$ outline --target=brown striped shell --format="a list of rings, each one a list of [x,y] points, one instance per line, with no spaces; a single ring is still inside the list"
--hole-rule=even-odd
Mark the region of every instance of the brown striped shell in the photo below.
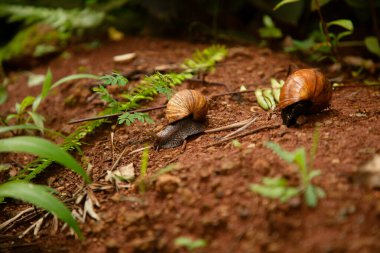
[[[296,71],[287,78],[282,88],[281,89],[279,105],[279,109],[283,109],[297,102],[307,100],[313,102],[309,112],[312,113],[316,113],[328,107],[332,96],[332,85],[324,75],[319,71],[315,69],[302,69]]]
[[[172,123],[191,115],[193,119],[197,121],[201,121],[205,119],[207,114],[208,108],[208,103],[206,97],[199,92],[195,90],[182,90],[177,93],[171,98],[167,104],[166,111],[166,117],[169,123]]]

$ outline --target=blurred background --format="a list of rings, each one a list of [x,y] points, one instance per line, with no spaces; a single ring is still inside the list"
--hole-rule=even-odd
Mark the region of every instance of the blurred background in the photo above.
[[[61,0],[54,1],[41,0],[2,0],[0,6],[0,61],[5,67],[31,63],[35,59],[62,52],[66,47],[76,42],[88,42],[89,47],[99,47],[103,41],[117,41],[126,36],[156,36],[214,43],[216,42],[248,44],[253,42],[261,46],[269,46],[275,49],[305,55],[309,61],[334,61],[343,54],[358,55],[376,61],[380,57],[378,15],[380,0],[236,0],[232,1],[222,0],[190,0],[186,1],[166,0]],[[25,58],[31,59],[28,63]]]

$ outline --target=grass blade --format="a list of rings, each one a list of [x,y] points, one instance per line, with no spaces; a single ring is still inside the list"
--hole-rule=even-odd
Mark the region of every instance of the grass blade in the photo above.
[[[48,187],[37,185],[32,184],[21,181],[13,181],[0,185],[0,197],[8,197],[21,200],[30,203],[46,210],[54,214],[60,219],[68,224],[76,233],[80,239],[83,239],[83,236],[81,232],[77,223],[72,216],[68,208],[56,198],[52,196]]]
[[[88,184],[91,181],[85,171],[73,157],[65,151],[60,148],[53,143],[44,139],[36,137],[28,136],[21,136],[19,137],[14,137],[0,140],[0,152],[23,152],[40,156],[41,157],[50,159],[70,169],[82,176]]]
[[[51,87],[52,89],[56,87],[65,82],[66,82],[78,79],[99,79],[99,76],[94,75],[90,74],[73,74],[75,75],[70,75],[63,78],[54,83]]]

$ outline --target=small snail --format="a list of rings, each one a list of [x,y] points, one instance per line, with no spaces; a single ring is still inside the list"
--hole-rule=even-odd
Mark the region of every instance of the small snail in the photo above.
[[[280,96],[279,107],[284,124],[288,126],[294,125],[298,117],[303,114],[316,113],[321,111],[329,106],[332,95],[332,85],[324,75],[319,71],[315,69],[302,69],[296,71],[287,78],[281,90]]]
[[[169,123],[170,124],[157,134],[157,139],[154,146],[159,149],[162,148],[173,148],[181,145],[187,137],[204,132],[205,128],[205,122],[208,109],[208,102],[205,96],[195,90],[182,90],[175,94],[169,101],[166,108],[166,117]]]

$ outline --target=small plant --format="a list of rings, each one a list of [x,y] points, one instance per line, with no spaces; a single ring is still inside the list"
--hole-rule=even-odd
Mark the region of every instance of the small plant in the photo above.
[[[203,248],[207,246],[207,242],[203,239],[193,239],[189,237],[178,237],[177,239],[176,237],[175,244],[176,246],[180,246],[185,248],[190,252],[195,252],[193,251],[199,248]]]
[[[347,36],[352,34],[354,29],[352,21],[348,19],[341,19],[335,20],[328,22],[325,21],[321,11],[321,7],[326,4],[330,2],[330,0],[311,0],[310,7],[311,11],[317,11],[319,17],[320,23],[320,27],[319,31],[315,29],[306,40],[302,41],[293,40],[291,47],[285,48],[285,51],[292,52],[297,51],[301,51],[310,54],[310,59],[314,61],[320,61],[324,59],[329,58],[335,61],[340,59],[338,52],[338,47],[342,39]],[[286,4],[295,3],[301,0],[283,0],[276,5],[274,9],[275,10]],[[342,28],[343,31],[336,33],[331,32],[330,28],[334,26]]]
[[[41,102],[47,97],[51,89],[58,87],[62,83],[76,79],[87,78],[97,79],[98,76],[86,74],[76,74],[65,77],[61,79],[54,83],[52,81],[53,77],[52,73],[49,68],[44,78],[44,81],[42,87],[41,94],[36,97],[30,96],[25,97],[20,103],[16,103],[15,107],[16,113],[7,115],[7,117],[3,120],[1,120],[1,123],[7,126],[12,125],[35,125],[43,134],[44,128],[44,117],[37,112]],[[26,129],[32,129],[30,128],[23,128]]]
[[[278,28],[275,25],[271,17],[267,15],[264,15],[263,17],[263,21],[264,27],[259,28],[259,34],[262,39],[272,39],[281,38],[282,36],[282,31]]]
[[[145,193],[146,189],[146,184],[147,170],[149,158],[149,149],[147,146],[142,153],[140,169],[139,184],[139,192],[141,193]]]
[[[265,145],[272,150],[284,160],[289,163],[294,164],[298,167],[299,176],[301,182],[299,186],[294,187],[288,185],[288,181],[284,178],[264,178],[262,184],[251,184],[250,188],[252,191],[269,198],[278,199],[282,202],[287,202],[290,198],[303,193],[306,204],[311,207],[315,207],[318,203],[318,199],[325,197],[325,193],[323,189],[312,184],[312,179],[321,174],[320,170],[314,170],[313,167],[314,159],[317,149],[319,137],[319,131],[317,126],[313,136],[313,144],[311,148],[309,162],[307,162],[306,152],[304,148],[299,148],[292,152],[288,152],[282,149],[278,144],[271,142],[267,142]]]
[[[0,185],[0,203],[7,197],[18,199],[28,202],[47,210],[55,215],[70,226],[77,234],[81,239],[83,238],[78,226],[78,225],[71,215],[70,211],[57,199],[51,195],[52,190],[44,186],[40,186],[28,183],[23,181],[15,180]],[[38,137],[24,136],[18,136],[4,139],[0,139],[0,153],[9,152],[19,152],[37,155],[44,159],[49,159],[58,163],[70,169],[76,173],[82,176],[87,183],[90,183],[90,179],[85,171],[75,159],[65,151],[49,141]],[[15,126],[0,127],[0,133],[11,131],[17,129],[29,129],[35,127],[29,125],[23,126],[19,125]]]
[[[129,82],[126,78],[119,74],[115,73],[111,74],[113,75],[105,75],[98,78],[101,82],[101,84],[97,87],[92,90],[101,96],[100,97],[103,101],[107,103],[108,107],[110,107],[112,111],[112,113],[117,113],[121,111],[121,103],[115,99],[111,95],[106,88],[106,86],[111,85],[116,85],[120,87],[126,86],[125,85]]]

